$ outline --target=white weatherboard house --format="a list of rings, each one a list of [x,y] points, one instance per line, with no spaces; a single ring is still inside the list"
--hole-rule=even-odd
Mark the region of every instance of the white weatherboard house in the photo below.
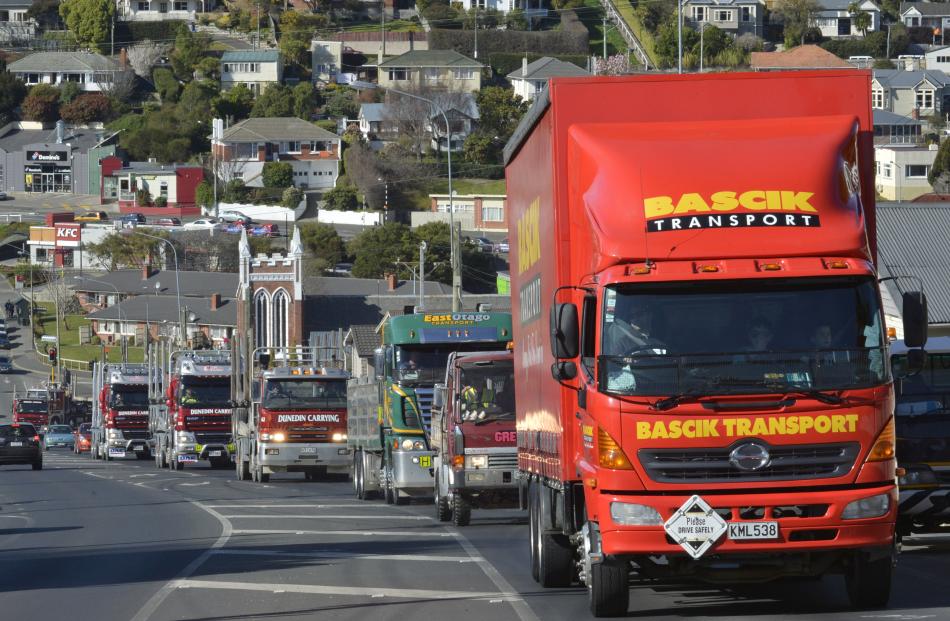
[[[815,26],[819,28],[823,37],[834,38],[845,38],[858,37],[864,34],[854,26],[852,14],[849,9],[854,0],[819,0],[820,10],[812,19]],[[871,18],[867,33],[881,30],[881,10],[879,5],[869,0],[857,0],[859,10],[869,14]]]
[[[172,20],[193,21],[196,17],[196,13],[203,10],[202,3],[198,0],[119,0],[117,4],[117,18],[122,21],[157,21]]]
[[[68,82],[78,83],[83,91],[106,91],[113,83],[115,74],[120,71],[119,65],[102,55],[86,52],[37,52],[26,56],[8,65],[8,71],[16,75],[27,85],[45,84],[58,85]]]
[[[251,92],[258,94],[264,91],[269,84],[281,84],[283,75],[283,66],[279,51],[275,50],[244,50],[225,52],[221,58],[221,89],[225,91],[229,90],[238,84],[245,84]]]
[[[579,77],[590,76],[589,72],[573,64],[549,57],[543,57],[528,64],[527,57],[523,59],[521,68],[506,75],[512,85],[514,93],[526,101],[531,101],[542,91],[547,87],[548,80],[553,77]]]

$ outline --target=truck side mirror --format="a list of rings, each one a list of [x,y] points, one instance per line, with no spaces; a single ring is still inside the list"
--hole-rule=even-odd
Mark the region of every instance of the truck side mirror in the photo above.
[[[579,348],[578,310],[574,303],[554,303],[551,308],[550,325],[551,349],[553,356],[557,359],[568,359],[577,357]]]
[[[385,350],[382,348],[377,348],[374,352],[374,361],[373,365],[376,378],[377,381],[383,380],[385,376]]]
[[[258,361],[261,368],[266,369],[270,367],[270,361],[271,357],[269,352],[260,351],[258,354]]]
[[[432,407],[441,409],[444,405],[444,395],[446,387],[444,384],[435,384],[432,399]]]
[[[926,296],[922,291],[903,292],[902,301],[903,331],[905,344],[909,348],[921,348],[925,346],[927,341],[928,313]]]
[[[577,368],[575,363],[571,361],[559,361],[552,364],[551,369],[552,377],[558,382],[575,378],[577,374]]]

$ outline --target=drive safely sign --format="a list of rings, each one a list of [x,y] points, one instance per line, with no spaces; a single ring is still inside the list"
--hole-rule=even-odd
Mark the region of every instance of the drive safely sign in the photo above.
[[[694,495],[683,504],[664,525],[664,529],[671,538],[677,543],[694,559],[698,559],[711,547],[716,543],[727,530],[727,524],[700,496]]]

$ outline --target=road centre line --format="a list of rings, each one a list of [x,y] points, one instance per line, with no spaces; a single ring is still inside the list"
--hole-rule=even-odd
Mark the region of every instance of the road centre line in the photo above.
[[[278,592],[366,597],[386,597],[431,600],[520,598],[518,594],[502,594],[491,592],[443,591],[435,590],[370,587],[355,587],[320,585],[274,583],[258,583],[202,580],[176,580],[177,588],[189,588]]]
[[[431,521],[429,517],[421,516],[395,515],[384,514],[370,515],[354,515],[332,514],[328,515],[296,514],[287,515],[281,514],[242,514],[240,515],[224,515],[228,519],[254,519],[258,518],[275,519],[326,519],[355,520],[406,520]]]
[[[367,531],[345,530],[324,531],[312,530],[297,530],[293,529],[285,530],[239,529],[232,529],[232,535],[277,535],[282,534],[340,536],[363,536],[367,537],[382,536],[389,536],[419,538],[455,538],[461,536],[454,533],[433,531],[433,532],[399,531]]]
[[[466,563],[477,562],[482,558],[473,559],[467,556],[412,555],[406,554],[370,554],[348,553],[344,550],[334,552],[330,551],[314,552],[291,552],[261,549],[248,549],[227,548],[216,550],[213,554],[220,555],[247,556],[284,556],[298,558],[353,560],[381,560],[404,561],[441,562]]]

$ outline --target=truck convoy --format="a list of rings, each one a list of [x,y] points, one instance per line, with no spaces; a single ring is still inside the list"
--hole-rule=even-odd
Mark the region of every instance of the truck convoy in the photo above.
[[[468,525],[473,508],[518,507],[517,462],[513,353],[508,351],[449,354],[444,383],[436,385],[432,410],[431,445],[435,452],[433,460],[435,475],[433,483],[437,520],[451,521],[457,526]]]
[[[206,460],[214,467],[227,467],[231,464],[234,447],[231,431],[232,409],[230,352],[218,350],[169,350],[166,342],[162,341],[150,354],[153,364],[161,366],[161,373],[155,376],[149,388],[150,400],[149,426],[154,436],[156,466],[182,470],[185,464]]]
[[[891,345],[892,365],[895,377],[897,453],[899,465],[905,470],[899,479],[900,497],[898,521],[898,534],[905,536],[917,533],[950,533],[950,337],[928,338],[926,362],[916,371],[908,360],[908,347],[902,339]]]
[[[304,472],[307,481],[323,477],[329,472],[348,472],[351,463],[347,443],[347,373],[339,369],[320,366],[313,347],[288,348],[271,348],[255,356],[255,372],[248,376],[255,385],[250,392],[250,408],[235,408],[233,430],[236,447],[236,473],[239,480],[252,479],[257,482],[268,482],[271,472]],[[270,369],[272,358],[277,366]]]
[[[442,313],[417,313],[388,317],[382,327],[381,344],[374,357],[375,376],[349,382],[348,390],[348,414],[347,427],[348,445],[353,455],[351,473],[357,497],[362,499],[380,490],[388,503],[403,504],[411,497],[431,497],[433,489],[432,452],[428,436],[431,423],[431,412],[434,384],[444,377],[448,355],[456,351],[494,351],[511,340],[511,314],[497,313],[482,308],[474,312]]]
[[[93,398],[90,452],[93,459],[111,460],[133,454],[140,460],[150,457],[152,441],[149,426],[148,377],[150,368],[141,364],[107,363],[96,362],[93,367],[92,380]]]
[[[531,574],[544,587],[565,586],[579,576],[594,616],[625,615],[629,604],[628,579],[689,578],[721,582],[842,573],[854,607],[882,606],[888,601],[895,554],[896,484],[894,397],[875,262],[874,183],[869,71],[851,70],[552,79],[505,148],[511,244],[519,464],[524,502],[529,506]],[[903,300],[907,346],[921,348],[926,342],[926,308],[922,294],[906,293]]]

